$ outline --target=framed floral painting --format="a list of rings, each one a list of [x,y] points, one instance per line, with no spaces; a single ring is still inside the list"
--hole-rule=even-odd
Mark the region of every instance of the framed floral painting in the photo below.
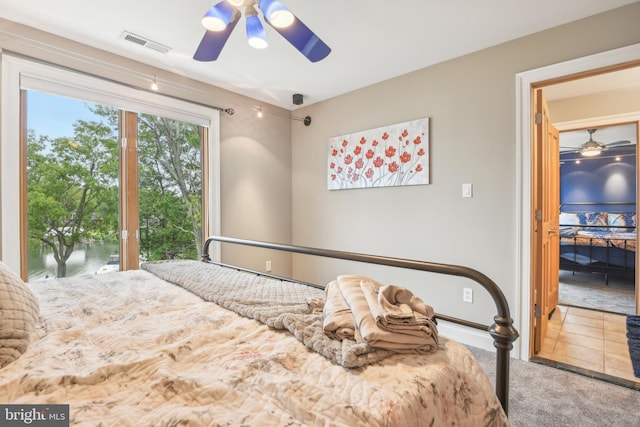
[[[330,138],[328,154],[328,186],[329,190],[429,184],[429,118],[423,118],[416,120]]]

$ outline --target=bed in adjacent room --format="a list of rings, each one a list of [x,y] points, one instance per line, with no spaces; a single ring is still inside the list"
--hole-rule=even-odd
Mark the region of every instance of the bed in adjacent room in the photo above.
[[[604,273],[607,282],[608,275],[613,274],[629,277],[634,277],[636,263],[635,259],[637,235],[636,230],[636,211],[621,211],[620,203],[591,203],[587,205],[579,204],[593,210],[582,212],[574,212],[564,211],[560,213],[560,268],[564,270],[597,273]],[[564,204],[563,209],[577,209],[570,204]]]
[[[438,334],[435,326],[420,327],[428,345],[412,348],[406,339],[399,340],[409,351],[393,351],[397,344],[375,347],[361,337],[337,339],[326,332],[326,290],[208,262],[192,261],[170,261],[145,264],[141,270],[82,276],[24,284],[1,264],[3,329],[0,377],[0,402],[15,404],[69,404],[71,425],[165,426],[174,425],[363,425],[398,426],[421,425],[508,425],[505,408],[479,364],[463,345]],[[498,364],[506,362],[506,378],[496,380],[502,400],[508,397],[508,351],[517,334],[502,312],[490,329],[499,346]],[[422,325],[436,324],[433,313],[407,298],[407,304],[427,317],[413,316]],[[335,283],[357,282],[363,290],[366,277],[339,276]],[[460,275],[485,278],[477,272],[453,269]],[[10,324],[17,332],[11,341],[4,332]],[[426,264],[428,268],[450,268],[434,264]],[[3,352],[13,345],[14,354]],[[392,257],[382,261],[397,262]]]

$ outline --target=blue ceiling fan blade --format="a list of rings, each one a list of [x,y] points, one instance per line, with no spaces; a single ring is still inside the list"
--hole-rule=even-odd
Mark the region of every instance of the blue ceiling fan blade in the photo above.
[[[202,39],[193,57],[195,60],[202,61],[215,61],[218,57],[231,34],[239,21],[239,13],[235,13],[230,22],[223,31],[213,31],[207,30]]]
[[[285,28],[280,28],[276,27],[265,17],[265,21],[306,57],[312,62],[316,62],[325,58],[331,52],[331,48],[327,45],[300,20],[294,16],[294,22],[289,26]]]

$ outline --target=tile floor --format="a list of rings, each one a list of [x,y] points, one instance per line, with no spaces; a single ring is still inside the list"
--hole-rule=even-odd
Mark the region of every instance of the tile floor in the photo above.
[[[627,343],[626,332],[626,316],[574,307],[558,306],[549,322],[547,334],[541,349],[537,356],[564,364],[633,382],[640,386],[640,379],[634,376]]]

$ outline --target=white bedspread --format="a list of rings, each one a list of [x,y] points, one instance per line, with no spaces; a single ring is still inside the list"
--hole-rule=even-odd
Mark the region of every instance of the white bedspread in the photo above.
[[[427,356],[396,355],[364,368],[346,369],[307,349],[287,331],[273,330],[258,321],[245,318],[202,299],[184,289],[160,280],[147,271],[132,271],[30,283],[40,303],[41,318],[30,346],[21,358],[0,370],[0,403],[70,403],[71,424],[81,426],[211,426],[216,425],[249,426],[319,425],[372,426],[451,425],[474,426],[508,425],[507,421],[488,379],[467,349],[454,341],[441,337],[439,350]]]

